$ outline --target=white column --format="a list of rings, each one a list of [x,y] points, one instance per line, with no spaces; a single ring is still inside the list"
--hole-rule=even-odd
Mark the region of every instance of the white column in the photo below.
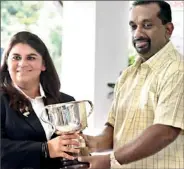
[[[63,24],[62,47],[62,71],[60,76],[61,80],[61,90],[70,94],[74,96],[76,100],[83,99],[89,99],[93,101],[94,93],[94,67],[95,45],[95,1],[63,1]]]
[[[62,91],[72,95],[78,100],[83,99],[89,99],[93,101],[94,105],[94,112],[89,121],[89,127],[96,128],[101,128],[104,124],[106,120],[108,111],[112,100],[108,99],[107,96],[111,89],[107,87],[107,82],[115,82],[118,76],[120,71],[127,67],[128,63],[128,14],[129,2],[127,1],[63,1],[64,5],[63,10],[63,15],[64,19],[63,28],[62,64],[61,81],[62,85],[61,89]]]
[[[95,113],[94,119],[95,127],[99,127],[103,126],[106,120],[109,108],[111,104],[112,100],[107,98],[108,93],[112,90],[107,86],[107,82],[115,82],[121,70],[123,70],[128,64],[128,17],[129,1],[96,1],[96,33],[95,31],[96,38],[96,42],[95,44],[96,48],[95,55],[95,84],[94,89]]]

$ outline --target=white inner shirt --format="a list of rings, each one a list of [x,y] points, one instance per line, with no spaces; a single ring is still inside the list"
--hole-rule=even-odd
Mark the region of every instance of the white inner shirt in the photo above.
[[[46,123],[41,119],[41,114],[42,116],[42,118],[45,118],[43,119],[48,120],[48,117],[45,111],[44,112],[43,114],[42,111],[44,110],[44,106],[45,106],[42,98],[45,97],[46,97],[42,87],[40,83],[40,96],[38,96],[33,99],[26,95],[18,86],[14,84],[15,87],[23,94],[28,98],[31,103],[33,109],[35,113],[39,119],[41,123],[41,125],[42,125],[46,135],[48,141],[50,139],[54,131],[53,130],[52,126],[50,124]]]

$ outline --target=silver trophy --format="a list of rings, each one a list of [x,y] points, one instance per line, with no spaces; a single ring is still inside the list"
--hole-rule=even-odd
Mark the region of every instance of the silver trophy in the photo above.
[[[53,104],[45,106],[43,111],[42,112],[41,119],[46,123],[50,124],[53,130],[52,134],[56,133],[55,134],[59,135],[63,133],[68,134],[76,132],[82,132],[88,125],[87,119],[91,114],[93,111],[93,103],[89,100],[81,100],[79,101],[74,101],[63,103]],[[71,168],[80,167],[77,165],[82,165],[84,168],[86,164],[87,163],[83,164],[81,163],[75,160],[76,161],[74,161],[63,159],[63,164],[65,167],[63,168],[67,168],[68,165],[70,169]],[[79,148],[81,151],[80,150],[80,155],[84,156],[89,155],[88,149],[86,146],[84,139],[81,137],[79,141],[80,141],[80,146],[75,148]],[[44,115],[47,114],[47,116]]]

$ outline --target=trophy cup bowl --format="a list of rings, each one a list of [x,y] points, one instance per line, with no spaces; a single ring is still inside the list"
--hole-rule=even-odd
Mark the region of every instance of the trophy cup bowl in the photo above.
[[[93,110],[93,105],[91,101],[89,100],[82,100],[78,101],[74,101],[63,103],[53,104],[45,106],[41,116],[42,121],[51,125],[53,130],[53,134],[61,135],[62,133],[67,134],[78,132],[79,133],[83,131],[87,126],[88,128],[87,118],[89,117]],[[88,163],[79,162],[78,160],[70,160],[63,158],[62,157],[61,162],[62,160],[62,166],[64,166],[60,168],[88,168]],[[80,146],[78,147],[74,147],[80,149],[80,156],[88,156],[89,154],[88,149],[86,146],[84,139],[80,136],[79,143],[80,141]],[[74,154],[71,155],[75,156]],[[44,115],[47,114],[47,116]]]

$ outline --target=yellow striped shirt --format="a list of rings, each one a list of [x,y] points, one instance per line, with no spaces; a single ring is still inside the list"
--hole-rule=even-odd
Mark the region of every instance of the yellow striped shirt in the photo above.
[[[183,56],[178,53],[171,42],[168,42],[168,44],[148,60],[142,63],[140,56],[134,64],[126,69],[122,74],[118,80],[115,87],[114,100],[108,116],[108,121],[114,128],[114,150],[115,150],[121,147],[125,144],[138,137],[145,129],[154,124],[162,124],[177,127],[183,129],[176,140],[156,154],[138,161],[130,163],[126,165],[119,166],[115,166],[112,168],[143,169],[184,169],[184,63]]]

